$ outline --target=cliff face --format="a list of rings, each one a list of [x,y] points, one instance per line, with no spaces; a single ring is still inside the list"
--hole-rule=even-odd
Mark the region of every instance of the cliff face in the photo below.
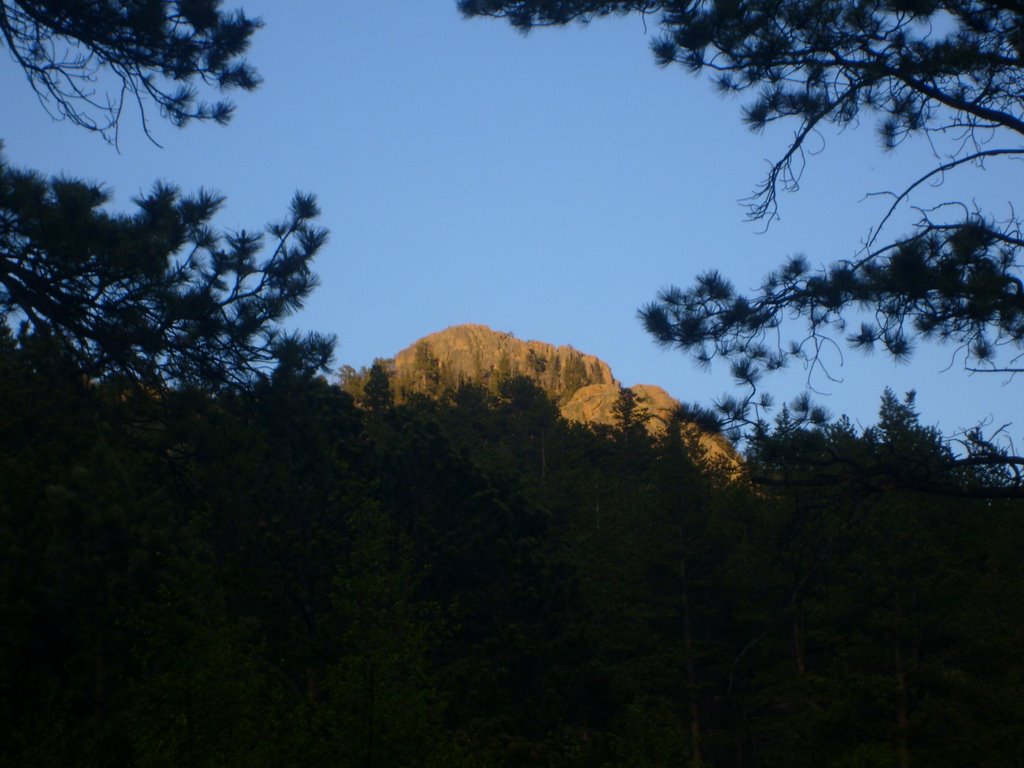
[[[433,394],[466,382],[492,386],[511,376],[524,376],[534,381],[559,405],[563,416],[572,421],[613,426],[616,422],[614,408],[622,389],[606,362],[568,346],[556,346],[542,342],[519,340],[509,333],[499,332],[482,325],[459,325],[427,336],[397,354],[393,362],[395,391]],[[658,386],[639,384],[631,387],[637,408],[651,434],[661,434],[680,407],[680,402]],[[694,425],[686,425],[711,457],[736,463],[736,453],[724,437],[704,433]]]
[[[569,401],[564,404],[561,409],[563,416],[571,420],[587,423],[615,425],[615,418],[613,408],[621,392],[619,385],[595,384],[577,390]],[[657,434],[662,432],[680,407],[680,403],[663,389],[653,385],[639,384],[629,388],[634,394],[638,410],[643,414],[649,432]]]
[[[569,346],[558,346],[536,341],[522,341],[508,333],[498,332],[481,325],[458,325],[428,336],[398,353],[394,359],[396,382],[399,390],[425,391],[433,385],[448,387],[468,382],[486,385],[511,376],[524,376],[534,381],[559,403],[565,403],[579,388],[596,384],[618,386],[608,365],[594,356],[584,354]]]
[[[567,419],[578,422],[614,426],[616,421],[613,409],[622,389],[617,385],[594,384],[579,389],[568,402],[561,406],[561,414]],[[663,389],[654,385],[638,384],[629,388],[634,394],[637,409],[644,421],[648,432],[654,435],[662,434],[680,407],[680,403]],[[696,438],[710,459],[723,459],[733,465],[736,461],[736,452],[725,437],[704,432],[693,423],[685,423],[682,431]]]

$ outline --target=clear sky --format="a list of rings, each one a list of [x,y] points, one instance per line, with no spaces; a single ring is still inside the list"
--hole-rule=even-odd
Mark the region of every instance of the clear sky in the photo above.
[[[607,360],[620,382],[658,384],[682,400],[708,402],[732,386],[724,365],[700,372],[683,354],[656,348],[636,319],[636,309],[668,284],[689,285],[697,273],[713,267],[747,289],[790,254],[805,253],[814,265],[852,256],[887,204],[864,195],[908,183],[929,167],[929,148],[920,143],[883,154],[870,123],[822,136],[797,193],[783,196],[779,220],[765,233],[745,220],[741,204],[785,145],[795,126],[781,125],[755,136],[740,123],[741,100],[720,98],[708,83],[677,68],[656,68],[641,18],[605,19],[590,25],[520,35],[499,21],[461,19],[452,0],[305,0],[293,3],[247,0],[239,4],[265,21],[249,56],[267,82],[255,93],[236,95],[237,114],[228,128],[197,124],[180,131],[154,119],[159,149],[146,141],[133,114],[125,116],[120,153],[79,128],[48,120],[13,62],[0,65],[4,110],[1,134],[13,164],[101,181],[115,192],[114,207],[129,208],[131,197],[161,178],[190,191],[204,185],[228,196],[220,226],[253,229],[282,216],[295,189],[317,193],[332,240],[316,264],[322,285],[293,324],[338,335],[337,365],[361,366],[393,354],[423,335],[458,323],[483,323],[523,338],[570,345]],[[1021,439],[1020,384],[996,375],[966,375],[949,348],[925,347],[906,366],[844,350],[845,366],[830,361],[841,384],[815,378],[824,406],[872,424],[882,388],[916,389],[924,420],[951,431],[990,417]],[[1020,189],[1018,165],[948,179],[945,189],[925,191],[915,203],[959,195],[1003,212]],[[766,382],[781,401],[800,392],[807,374],[799,369]]]

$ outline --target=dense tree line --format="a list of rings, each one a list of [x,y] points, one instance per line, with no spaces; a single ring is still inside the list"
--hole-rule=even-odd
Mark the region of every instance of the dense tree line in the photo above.
[[[155,393],[82,379],[72,355],[41,335],[5,336],[0,350],[0,388],[7,407],[0,423],[0,610],[5,628],[0,646],[0,762],[11,765],[673,765],[753,766],[1018,764],[1024,733],[1016,706],[1024,692],[1020,548],[1024,543],[1024,517],[1016,502],[970,501],[851,483],[765,490],[708,463],[677,427],[655,440],[631,420],[623,402],[618,427],[594,429],[562,420],[553,401],[526,379],[509,378],[496,394],[475,386],[395,400],[386,374],[365,388],[362,402],[312,374],[282,368],[246,392],[213,394],[183,387]],[[750,460],[752,471],[799,476],[820,471],[788,460],[786,440],[868,454],[912,442],[922,461],[941,448],[907,403],[887,395],[878,426],[862,434],[844,423],[811,433],[780,422]]]

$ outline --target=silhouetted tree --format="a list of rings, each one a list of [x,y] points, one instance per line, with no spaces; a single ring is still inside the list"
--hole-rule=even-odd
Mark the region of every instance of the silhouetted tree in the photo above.
[[[954,344],[968,370],[1020,374],[1024,348],[1024,292],[1022,220],[1012,209],[1001,219],[976,207],[969,191],[939,207],[922,210],[910,233],[891,239],[885,230],[894,213],[924,184],[950,179],[958,168],[1021,157],[1024,132],[1024,10],[1018,4],[989,0],[947,0],[867,2],[860,0],[790,0],[721,2],[678,0],[458,0],[464,15],[501,17],[520,30],[592,20],[612,14],[658,14],[662,34],[651,44],[658,63],[709,73],[723,93],[751,94],[742,118],[754,132],[787,118],[797,124],[793,139],[749,200],[748,217],[768,223],[776,216],[779,191],[796,191],[805,162],[805,141],[829,123],[844,129],[873,116],[885,150],[893,150],[912,135],[926,138],[935,149],[936,164],[906,186],[890,193],[892,202],[855,256],[816,270],[800,255],[768,274],[754,295],[745,295],[716,270],[700,274],[691,288],[669,288],[639,311],[644,325],[659,344],[686,350],[702,366],[723,359],[744,394],[723,396],[718,408],[727,424],[750,427],[773,403],[760,387],[763,376],[795,359],[817,371],[823,342],[835,335],[854,348],[869,351],[879,346],[896,359],[906,359],[921,339]],[[977,430],[963,443],[970,456],[997,465],[1000,451]],[[826,415],[802,400],[792,417],[820,424]],[[806,327],[788,340],[782,324],[786,318],[801,318]],[[859,328],[852,328],[851,312],[867,308]],[[1008,456],[1003,470],[1018,472],[1022,462]]]
[[[227,123],[234,107],[226,100],[207,102],[200,98],[200,88],[223,91],[235,88],[253,90],[261,80],[244,58],[252,34],[262,22],[246,17],[243,11],[223,12],[219,0],[136,0],[130,3],[113,0],[3,0],[0,4],[0,44],[21,68],[48,113],[116,141],[119,122],[126,106],[138,105],[147,134],[146,107],[155,103],[161,115],[178,127],[194,119]]]
[[[645,424],[644,413],[638,403],[636,395],[633,390],[627,387],[623,387],[619,391],[616,401],[612,406],[612,413],[615,424],[624,441],[629,442],[630,436],[640,436],[636,439],[641,439],[645,431]]]
[[[927,137],[937,148],[938,163],[893,197],[893,203],[856,258],[840,260],[817,272],[806,258],[795,258],[767,276],[755,296],[742,295],[718,272],[706,272],[689,289],[670,288],[641,310],[643,322],[659,343],[688,350],[700,363],[723,357],[740,383],[749,384],[793,358],[816,363],[821,335],[838,332],[854,347],[866,349],[879,345],[896,358],[907,357],[917,339],[947,341],[963,351],[970,370],[1017,371],[1024,339],[1024,285],[1021,273],[1021,219],[1013,212],[1003,221],[976,209],[966,191],[959,206],[923,214],[911,234],[884,243],[881,231],[895,210],[921,185],[949,176],[962,166],[1021,156],[1024,131],[1024,11],[1018,4],[987,0],[949,0],[866,2],[859,0],[740,0],[726,3],[683,0],[459,0],[463,14],[503,17],[520,30],[589,20],[610,14],[659,14],[662,33],[651,46],[659,65],[680,64],[692,72],[709,72],[722,92],[754,94],[744,109],[744,120],[755,132],[786,118],[797,123],[793,140],[751,197],[749,217],[769,221],[775,216],[779,190],[796,190],[805,160],[804,142],[824,125],[855,126],[874,115],[884,148],[892,150],[912,135]],[[793,314],[805,319],[808,333],[789,344],[773,343],[780,321]],[[861,306],[875,311],[860,329],[846,328],[847,311]],[[744,419],[747,400],[732,416]],[[945,217],[949,210],[963,211],[962,216]]]
[[[793,417],[785,407],[772,428],[760,423],[751,436],[749,457],[757,469],[753,476],[762,484],[782,486],[791,485],[820,488],[839,487],[862,494],[873,494],[902,489],[967,498],[1021,498],[1022,490],[1020,472],[1024,459],[981,445],[965,455],[956,455],[938,429],[921,426],[914,406],[915,392],[910,392],[902,402],[888,389],[883,393],[878,425],[864,430],[859,436],[845,417],[833,424],[808,427],[805,420]]]
[[[32,333],[57,339],[89,377],[116,376],[148,385],[187,384],[216,389],[246,385],[262,371],[280,362],[295,370],[324,368],[333,350],[333,339],[315,334],[301,338],[282,329],[279,322],[300,307],[317,283],[309,262],[327,241],[327,231],[312,224],[319,211],[314,196],[295,194],[287,218],[266,228],[273,245],[269,256],[259,259],[264,234],[243,231],[221,234],[210,223],[224,200],[207,190],[188,197],[172,186],[157,184],[150,193],[135,199],[135,214],[114,214],[103,209],[110,195],[98,185],[67,178],[45,179],[34,173],[11,168],[0,155],[0,316],[7,321],[23,321]]]
[[[877,425],[858,431],[846,419],[815,430],[797,426],[783,414],[751,460],[756,470],[789,476],[780,492],[763,488],[757,526],[767,583],[764,628],[744,649],[741,661],[752,670],[749,695],[754,706],[753,727],[762,753],[786,755],[786,765],[818,765],[822,749],[841,764],[956,765],[975,760],[991,763],[1010,761],[1007,745],[1020,738],[1019,728],[1009,725],[1005,742],[993,741],[978,720],[977,696],[984,687],[986,718],[1007,723],[1008,705],[1020,683],[985,662],[980,646],[1005,632],[1004,612],[1017,612],[999,597],[991,581],[1002,567],[1003,538],[1020,514],[1020,502],[954,500],[941,486],[950,473],[947,449],[936,430],[921,426],[910,395],[902,401],[886,391]],[[964,467],[957,488],[968,490],[972,468]],[[953,682],[962,674],[974,681],[969,686]],[[1016,669],[1020,660],[1002,662]],[[985,626],[980,633],[967,628]]]
[[[390,377],[384,361],[378,359],[374,361],[367,374],[362,394],[365,407],[373,412],[384,412],[394,404],[394,398],[390,383]]]

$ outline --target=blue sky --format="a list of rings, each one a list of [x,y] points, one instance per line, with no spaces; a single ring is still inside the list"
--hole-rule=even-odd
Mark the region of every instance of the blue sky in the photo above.
[[[293,324],[339,335],[336,365],[368,365],[376,356],[389,356],[425,334],[462,322],[483,323],[522,337],[569,345],[604,358],[624,384],[656,383],[683,400],[708,402],[731,387],[724,365],[700,372],[683,354],[656,348],[635,318],[636,309],[669,283],[687,286],[698,272],[714,267],[745,289],[789,255],[803,252],[815,265],[853,256],[886,203],[864,195],[910,182],[930,166],[929,148],[921,142],[883,154],[868,118],[858,128],[824,134],[797,193],[782,197],[780,217],[767,231],[746,221],[740,204],[784,147],[795,126],[782,124],[759,136],[740,124],[741,100],[720,98],[708,83],[679,69],[655,67],[640,18],[606,19],[585,27],[538,31],[525,38],[499,21],[461,19],[452,0],[307,0],[290,3],[251,0],[241,5],[265,21],[249,56],[267,82],[255,93],[237,95],[237,115],[227,128],[197,124],[180,131],[154,120],[159,149],[146,141],[133,114],[124,119],[120,154],[93,135],[47,118],[13,63],[0,67],[5,106],[2,135],[13,164],[102,181],[115,193],[114,206],[128,208],[132,196],[162,178],[191,191],[204,185],[228,196],[221,226],[252,229],[282,216],[295,189],[316,192],[332,239],[316,265],[323,284]],[[958,360],[948,369],[952,348],[923,347],[908,366],[842,349],[846,365],[829,360],[840,383],[815,378],[824,405],[866,424],[873,422],[882,388],[916,389],[924,419],[951,431],[988,417],[1001,424],[1017,420],[1020,384],[994,375],[965,375]],[[958,194],[1003,212],[1019,187],[1019,168],[1010,164],[980,174],[969,170],[914,200],[925,203]],[[795,370],[766,382],[781,401],[799,393],[807,373]]]

